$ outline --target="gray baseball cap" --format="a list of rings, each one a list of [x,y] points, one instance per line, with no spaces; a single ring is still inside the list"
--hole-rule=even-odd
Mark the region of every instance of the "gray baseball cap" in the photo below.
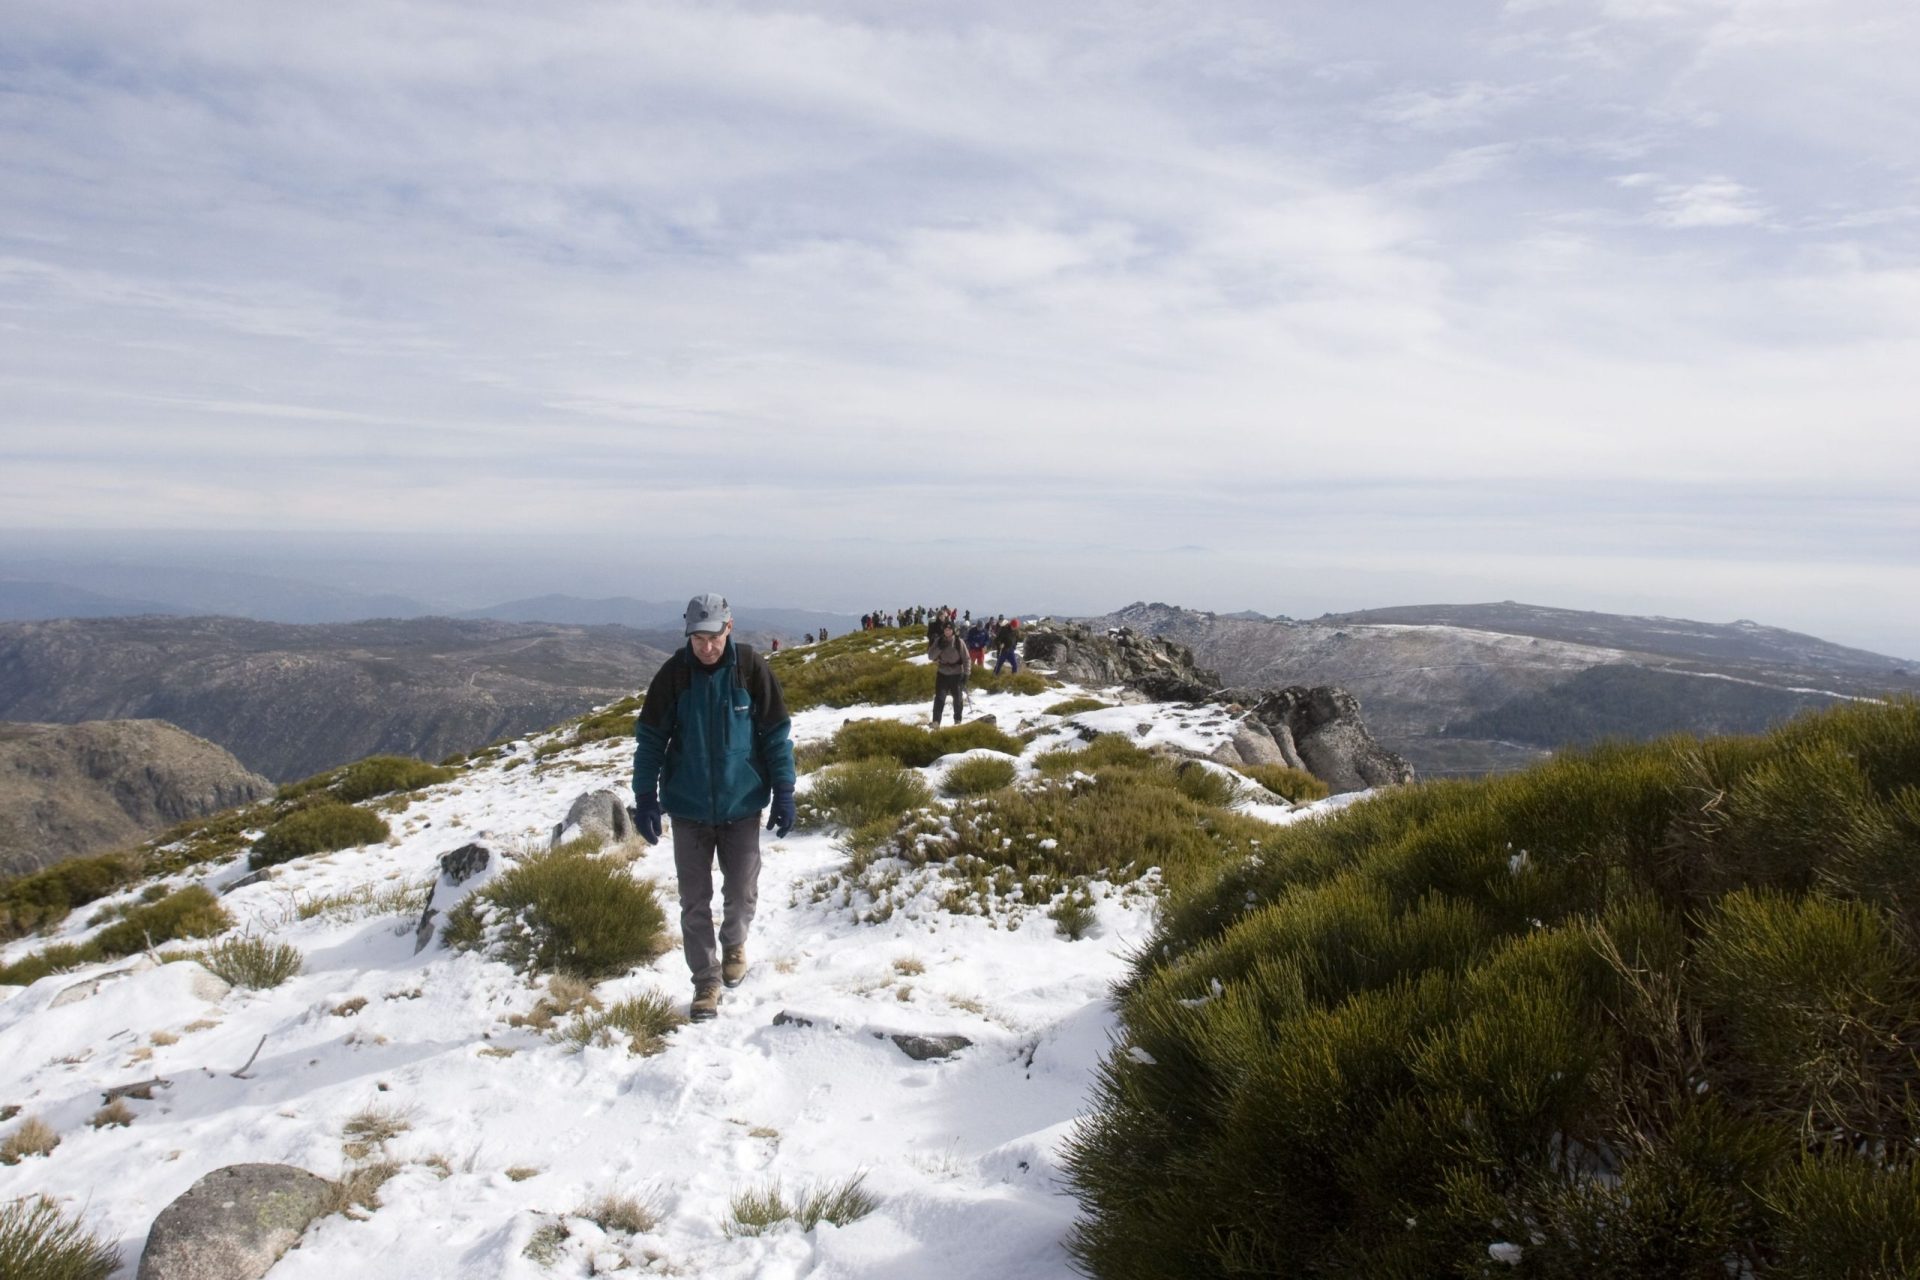
[[[685,614],[685,634],[720,632],[732,620],[729,605],[724,597],[710,592],[695,597],[688,603]]]

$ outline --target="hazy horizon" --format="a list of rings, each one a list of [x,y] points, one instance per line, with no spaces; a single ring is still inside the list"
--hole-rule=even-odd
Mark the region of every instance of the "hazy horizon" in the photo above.
[[[1894,655],[1920,654],[1920,375],[1920,167],[1909,139],[1920,102],[1920,11],[1907,0],[1512,0],[1490,5],[1275,6],[1252,0],[1055,6],[814,0],[491,6],[448,0],[356,0],[290,9],[183,0],[15,0],[0,63],[0,554],[60,533],[152,553],[208,530],[238,544],[342,543],[371,579],[671,598],[704,588],[854,611],[928,596],[1088,613],[1140,598],[1299,616],[1392,604],[1510,599],[1606,612],[1763,622]]]
[[[129,580],[145,580],[152,569],[189,574],[236,574],[363,596],[400,596],[436,612],[462,612],[545,595],[672,602],[708,588],[728,594],[742,608],[815,610],[855,617],[872,609],[943,603],[980,611],[1086,616],[1105,614],[1140,600],[1220,613],[1247,611],[1306,620],[1329,614],[1398,606],[1512,601],[1546,607],[1725,624],[1743,619],[1906,661],[1920,661],[1920,634],[1891,624],[1884,631],[1862,630],[1791,607],[1714,617],[1677,596],[1670,607],[1637,607],[1638,595],[1613,603],[1547,589],[1531,594],[1440,594],[1408,575],[1402,595],[1383,594],[1385,581],[1319,582],[1310,590],[1249,582],[1243,590],[1197,573],[1185,582],[1151,572],[1132,577],[1123,565],[1084,583],[1057,583],[1038,570],[1014,565],[1010,574],[969,566],[931,572],[881,570],[864,579],[832,569],[798,579],[785,567],[753,563],[754,555],[708,550],[682,566],[591,559],[563,539],[544,546],[458,539],[395,539],[374,535],[218,534],[182,538],[177,532],[124,541],[118,535],[0,531],[0,580],[31,580],[36,563],[50,570],[49,581],[88,580],[88,573],[62,573],[75,566],[114,567]],[[132,587],[100,594],[135,596]]]

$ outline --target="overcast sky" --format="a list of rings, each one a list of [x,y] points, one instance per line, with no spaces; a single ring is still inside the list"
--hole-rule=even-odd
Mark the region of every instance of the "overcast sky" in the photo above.
[[[1558,0],[1250,3],[484,3],[9,0],[0,16],[0,528],[369,532],[525,540],[580,576],[549,587],[667,598],[709,588],[843,610],[924,597],[1099,611],[1139,598],[1309,616],[1331,608],[1492,599],[1782,625],[1909,658],[1920,648],[1920,23],[1912,0]]]

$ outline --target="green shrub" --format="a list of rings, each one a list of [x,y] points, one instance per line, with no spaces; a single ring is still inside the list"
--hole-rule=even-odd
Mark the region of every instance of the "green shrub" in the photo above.
[[[1275,830],[1267,824],[1193,799],[1181,791],[1176,770],[1170,763],[1139,753],[1149,767],[1108,766],[1090,777],[1055,779],[963,799],[949,812],[915,814],[878,839],[856,846],[849,866],[858,875],[877,858],[895,857],[914,867],[935,866],[945,875],[982,890],[1005,891],[1017,885],[1025,902],[1045,901],[1091,877],[1127,883],[1158,867],[1168,884],[1183,884],[1253,850]]]
[[[1293,803],[1302,803],[1326,798],[1331,793],[1328,785],[1311,773],[1282,765],[1256,765],[1235,766],[1238,771],[1272,792]]]
[[[592,856],[577,842],[529,857],[500,874],[453,909],[444,935],[449,945],[462,950],[483,947],[519,971],[530,973],[566,973],[592,981],[620,975],[661,953],[665,945],[666,919],[651,883],[636,881],[622,864]]]
[[[373,756],[357,761],[341,770],[332,788],[339,799],[350,804],[393,792],[410,791],[449,781],[457,776],[457,770],[434,765],[410,757],[394,756]]]
[[[1078,696],[1053,704],[1044,709],[1045,714],[1067,717],[1089,711],[1105,709],[1112,705],[1097,698],[1086,696]]]
[[[1267,830],[1258,847],[1176,887],[1121,992],[1122,1046],[1101,1066],[1093,1106],[1066,1159],[1085,1213],[1070,1246],[1081,1267],[1103,1279],[1234,1274],[1439,1276],[1510,1274],[1489,1246],[1518,1248],[1518,1274],[1560,1277],[1906,1275],[1920,1253],[1920,956],[1912,868],[1920,863],[1920,711],[1906,701],[1803,718],[1764,738],[1668,741],[1568,753],[1523,774],[1395,789],[1321,820]],[[1151,783],[1157,768],[1127,743],[1097,740],[1096,782]],[[1062,776],[1090,771],[1089,759],[1041,759]]]
[[[942,791],[949,796],[975,796],[1010,786],[1017,774],[1014,761],[989,756],[977,756],[958,762],[948,769],[942,782]]]
[[[250,989],[270,989],[278,986],[299,973],[304,959],[301,952],[291,945],[244,935],[217,943],[200,956],[201,963],[209,970],[233,986]]]
[[[250,867],[260,869],[311,854],[353,847],[387,839],[391,833],[387,823],[377,815],[349,804],[331,802],[296,810],[272,824],[255,843],[250,858]]]
[[[121,921],[102,930],[84,945],[99,958],[110,958],[133,954],[164,942],[209,937],[232,927],[232,919],[212,893],[202,886],[195,885],[181,889],[153,903],[134,908]]]
[[[1920,1163],[1909,1159],[1903,1167],[1876,1167],[1873,1162],[1829,1154],[1803,1158],[1783,1165],[1769,1187],[1764,1204],[1768,1227],[1778,1241],[1779,1253],[1768,1275],[1785,1280],[1853,1280],[1857,1277],[1894,1277],[1920,1274]]]
[[[880,757],[836,765],[824,770],[801,799],[802,821],[807,826],[837,825],[855,830],[874,822],[895,820],[930,803],[931,794],[919,775]]]
[[[324,791],[340,802],[353,803],[394,792],[409,791],[451,780],[459,774],[457,768],[430,764],[411,757],[388,755],[376,755],[281,786],[276,793],[277,800],[284,803],[309,799]]]
[[[52,1200],[44,1195],[13,1200],[0,1209],[0,1275],[25,1280],[104,1280],[120,1265],[116,1246],[88,1231],[77,1218],[70,1217]]]
[[[0,966],[0,985],[29,985],[50,974],[65,971],[100,959],[98,952],[88,945],[54,944],[8,965]]]
[[[1019,740],[1004,733],[991,724],[975,721],[931,731],[924,727],[887,719],[850,720],[834,735],[826,760],[839,762],[883,757],[906,767],[924,767],[947,755],[982,749],[1018,756],[1024,747]]]
[[[1082,747],[1063,747],[1040,753],[1033,761],[1034,767],[1044,775],[1057,776],[1077,771],[1089,773],[1104,767],[1150,768],[1161,760],[1120,734],[1103,733]]]
[[[60,922],[74,909],[112,893],[141,876],[141,860],[135,855],[123,851],[66,860],[41,870],[6,881],[0,888],[0,940],[11,940]]]

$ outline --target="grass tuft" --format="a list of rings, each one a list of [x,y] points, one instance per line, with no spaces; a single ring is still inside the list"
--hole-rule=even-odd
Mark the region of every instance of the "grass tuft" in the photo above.
[[[960,761],[948,770],[940,785],[944,794],[957,797],[981,795],[1010,786],[1016,775],[1014,762],[989,756],[979,756]]]
[[[21,1280],[106,1280],[119,1265],[118,1251],[113,1245],[88,1231],[77,1218],[69,1217],[55,1201],[43,1195],[18,1198],[0,1207],[0,1276],[17,1277]]]
[[[560,1038],[579,1050],[591,1045],[611,1045],[624,1040],[630,1052],[640,1056],[652,1056],[667,1048],[666,1036],[686,1021],[673,1000],[661,993],[655,992],[620,1002],[602,1011],[584,1014],[567,1027]]]
[[[607,1232],[631,1235],[644,1234],[656,1230],[663,1218],[660,1193],[650,1188],[643,1196],[608,1192],[591,1200],[577,1210],[577,1215],[593,1222]]]

